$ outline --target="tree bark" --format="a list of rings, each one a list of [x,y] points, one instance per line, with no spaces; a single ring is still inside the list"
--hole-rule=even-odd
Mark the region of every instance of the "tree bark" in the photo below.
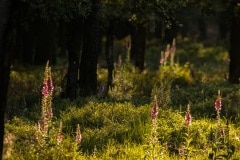
[[[0,23],[0,153],[0,159],[2,159],[3,144],[4,136],[4,120],[6,105],[7,101],[7,97],[8,87],[10,75],[10,56],[6,50],[7,48],[7,39],[9,28],[9,24],[11,16],[12,1],[10,0],[1,0],[0,3],[0,18],[1,16]]]
[[[238,84],[240,81],[239,82],[240,74],[240,15],[234,17],[232,23],[231,33],[230,42],[230,52],[229,50],[230,58],[229,75],[229,82],[233,84]]]
[[[76,99],[76,98],[78,95],[78,80],[79,60],[81,48],[83,34],[82,29],[83,26],[82,19],[74,19],[76,20],[72,20],[70,24],[69,22],[67,25],[67,29],[68,35],[67,34],[68,40],[67,40],[68,60],[68,64],[69,62],[67,77],[66,93],[66,97],[72,99],[70,100]]]
[[[101,37],[98,18],[100,2],[100,0],[92,0],[92,10],[89,16],[85,19],[84,26],[84,31],[83,46],[81,60],[80,66],[79,79],[80,95],[83,96],[89,96],[95,94],[96,94],[97,86],[97,66],[98,56],[100,52],[101,48]]]
[[[32,28],[31,24],[28,30],[22,27],[19,29],[17,29],[16,35],[17,41],[18,47],[19,45],[19,50],[16,52],[18,52],[23,63],[23,64],[27,64],[34,65],[34,61],[35,47],[35,37]]]
[[[201,15],[198,20],[199,34],[199,40],[203,41],[206,40],[207,36],[207,28],[205,20],[203,15]]]
[[[141,72],[144,70],[145,56],[145,49],[146,41],[145,43],[146,37],[146,26],[143,24],[136,24],[134,32],[131,34],[132,44],[131,55],[131,59],[134,59],[135,61],[135,67],[140,70],[138,71]]]
[[[107,92],[112,85],[113,77],[114,64],[113,49],[114,45],[113,41],[114,43],[113,28],[113,24],[114,23],[110,22],[108,30],[106,37],[107,38],[106,41],[106,59],[108,72],[107,89],[106,88]]]
[[[12,47],[14,51],[13,50],[12,60],[16,61],[21,64],[28,65],[32,65],[34,64],[35,44],[35,39],[33,27],[31,20],[27,19],[27,11],[30,9],[29,4],[27,4],[21,1],[14,1],[14,9],[12,14],[13,28],[13,47]]]
[[[34,29],[36,37],[36,46],[35,51],[34,64],[38,65],[42,65],[46,63],[49,59],[50,64],[55,64],[56,62],[56,35],[57,27],[55,23],[56,22],[52,22],[39,18],[35,20]]]

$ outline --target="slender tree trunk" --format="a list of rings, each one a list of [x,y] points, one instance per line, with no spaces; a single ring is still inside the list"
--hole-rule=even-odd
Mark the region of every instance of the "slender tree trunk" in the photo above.
[[[82,25],[83,27],[82,19],[74,19],[76,20],[72,20],[71,23],[67,24],[67,29],[69,34],[67,35],[68,39],[67,41],[68,59],[68,64],[69,62],[67,77],[66,93],[66,97],[72,99],[76,99],[78,91],[78,81],[79,61],[81,60],[79,60],[81,48],[83,34],[82,31]]]
[[[146,41],[145,43],[146,37],[146,26],[143,24],[136,24],[136,26],[135,30],[131,35],[132,40],[131,59],[134,59],[135,61],[135,67],[140,70],[138,71],[141,72],[144,70],[145,56],[145,49]]]
[[[100,2],[100,0],[92,0],[92,10],[90,14],[86,19],[84,23],[84,33],[83,46],[81,59],[79,77],[79,82],[80,92],[81,96],[89,96],[95,94],[96,94],[97,86],[97,66],[98,56],[101,51],[101,37],[98,18]]]
[[[229,76],[229,82],[234,84],[238,84],[240,81],[239,82],[240,74],[240,15],[239,15],[235,17],[234,17],[231,30],[230,45],[230,52],[229,50],[230,58]]]
[[[113,44],[114,40],[113,31],[113,25],[111,21],[109,27],[107,34],[106,45],[106,57],[108,72],[107,90],[107,92],[112,85],[113,78],[114,62],[113,53],[114,55],[113,51],[114,43]]]
[[[0,23],[0,153],[0,159],[2,159],[3,144],[4,132],[4,120],[6,105],[7,101],[7,97],[8,87],[10,75],[10,56],[6,50],[7,41],[7,37],[8,33],[11,10],[12,6],[12,1],[10,0],[1,0],[0,3],[0,18],[1,16]]]

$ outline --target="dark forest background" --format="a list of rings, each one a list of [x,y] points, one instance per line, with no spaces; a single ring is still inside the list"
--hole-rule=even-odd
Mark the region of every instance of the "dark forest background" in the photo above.
[[[123,39],[129,37],[127,44],[131,46],[130,61],[141,74],[145,68],[145,61],[146,41],[156,40],[163,46],[167,44],[171,44],[174,38],[179,37],[183,40],[187,38],[193,41],[214,42],[222,45],[228,49],[230,62],[228,80],[232,84],[238,84],[240,76],[240,4],[239,0],[220,0],[216,1],[204,0],[174,0],[170,2],[166,0],[113,0],[53,0],[49,1],[41,0],[1,0],[0,5],[0,84],[1,118],[0,125],[1,137],[0,141],[3,142],[4,124],[4,115],[6,107],[10,69],[12,65],[35,66],[45,65],[49,59],[50,65],[57,65],[64,61],[67,67],[66,84],[62,96],[74,100],[79,96],[85,97],[97,94],[97,68],[98,64],[102,64],[108,71],[107,89],[112,86],[114,65],[117,56],[114,52],[114,41]]]

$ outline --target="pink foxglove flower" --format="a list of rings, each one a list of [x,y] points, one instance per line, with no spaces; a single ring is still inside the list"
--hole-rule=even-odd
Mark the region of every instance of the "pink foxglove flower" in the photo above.
[[[35,140],[38,141],[39,139],[39,131],[36,131],[35,134]]]
[[[162,50],[160,60],[160,64],[163,64],[165,61],[164,52]]]
[[[176,39],[174,37],[171,48],[170,51],[171,49],[171,54],[175,54],[176,50]]]
[[[46,79],[44,79],[43,86],[41,91],[43,96],[47,96],[49,93],[48,84],[48,80]]]
[[[221,102],[221,98],[219,96],[215,102],[215,107],[216,111],[220,111],[221,109],[222,103]]]
[[[41,131],[41,127],[39,121],[36,127],[35,138],[36,141],[38,141],[40,136]]]
[[[191,125],[192,119],[191,115],[188,111],[185,116],[185,121],[187,125]]]
[[[224,129],[220,129],[220,136],[223,137],[224,137],[225,133]]]
[[[171,54],[175,54],[176,48],[177,47],[173,46],[171,48]]]
[[[163,64],[164,62],[164,58],[161,58],[160,60],[160,64]]]
[[[190,112],[190,105],[188,105],[185,117],[185,122],[188,126],[191,125],[192,121],[192,118]]]
[[[180,146],[182,147],[178,148],[178,153],[180,156],[184,156],[185,152],[184,154],[184,146]]]
[[[170,53],[170,45],[167,45],[167,47],[165,51],[165,58],[167,59],[169,57]]]
[[[53,93],[54,88],[53,83],[51,76],[52,75],[49,75],[48,80],[48,89],[49,93]],[[49,74],[50,74],[50,73],[49,72]]]
[[[41,91],[43,96],[46,96],[53,93],[54,88],[53,83],[51,76],[51,67],[49,67],[47,66],[45,71],[45,75],[42,89]]]
[[[57,137],[57,140],[58,144],[62,142],[63,138],[63,137],[62,133],[59,133]]]
[[[215,104],[215,110],[218,112],[221,110],[222,104],[221,98],[220,91],[218,91],[218,98],[216,100],[214,106]]]
[[[122,64],[122,59],[121,54],[119,54],[118,59],[118,66],[121,66]]]
[[[44,132],[45,128],[45,125],[43,121],[42,120],[38,123],[39,131]]]
[[[78,123],[76,133],[76,141],[78,144],[81,143],[82,137],[80,129],[80,125]]]
[[[131,43],[132,42],[128,41],[126,43],[126,49],[130,50],[131,48]]]
[[[158,113],[158,105],[156,96],[155,95],[155,100],[154,104],[152,108],[151,115],[152,121],[156,121],[156,120]]]
[[[51,118],[53,117],[53,113],[52,108],[49,108],[49,112],[48,110],[49,114],[48,112],[49,118]]]

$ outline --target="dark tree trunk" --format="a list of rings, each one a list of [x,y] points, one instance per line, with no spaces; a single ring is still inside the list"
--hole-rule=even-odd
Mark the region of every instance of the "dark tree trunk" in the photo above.
[[[155,37],[159,39],[160,40],[164,39],[163,38],[163,34],[164,36],[163,31],[164,31],[163,28],[163,22],[159,20],[157,21],[156,22],[155,35]]]
[[[13,20],[14,34],[13,49],[14,49],[13,60],[15,60],[20,63],[26,65],[32,65],[34,64],[35,44],[35,38],[34,34],[33,25],[30,21],[26,21],[27,13],[27,12],[29,9],[30,8],[29,5],[21,1],[14,1],[14,9],[12,14]]]
[[[135,67],[140,70],[138,71],[141,72],[144,70],[145,54],[145,49],[146,41],[145,43],[146,37],[146,26],[143,24],[136,24],[136,25],[135,29],[131,35],[132,42],[131,57],[132,61],[134,58],[135,62]]]
[[[92,0],[92,10],[89,16],[85,19],[84,26],[84,33],[83,46],[81,59],[79,77],[79,82],[80,92],[81,96],[89,96],[95,94],[96,94],[97,86],[97,66],[98,56],[101,51],[101,37],[98,18],[100,4],[100,0]]]
[[[198,22],[199,32],[199,40],[203,40],[201,41],[206,40],[207,34],[207,28],[205,20],[203,15],[202,14],[199,18]]]
[[[228,22],[227,19],[228,17],[225,15],[229,14],[225,11],[226,12],[221,12],[219,16],[218,22],[219,30],[219,36],[220,40],[227,40],[227,35],[229,31],[228,25],[229,26],[227,22]]]
[[[34,64],[39,65],[47,64],[46,63],[49,59],[50,63],[51,64],[55,64],[56,60],[56,35],[57,27],[55,23],[56,22],[52,22],[45,20],[39,18],[35,20],[34,28],[36,37],[36,46],[35,51]]]
[[[171,26],[171,28],[166,28],[164,32],[166,33],[164,33],[165,35],[163,41],[163,43],[170,44],[172,44],[174,38],[176,38],[177,34],[179,29],[176,23],[173,23]]]
[[[1,16],[0,23],[0,153],[0,159],[2,159],[3,144],[4,132],[4,120],[6,105],[7,101],[7,97],[8,87],[10,75],[10,56],[7,51],[7,41],[9,26],[12,2],[11,0],[1,0],[0,3],[0,18]]]
[[[240,15],[239,15],[235,17],[234,18],[232,22],[231,34],[230,41],[230,52],[229,50],[230,58],[229,77],[229,82],[234,84],[238,84],[239,83],[240,73]]]
[[[21,59],[23,63],[24,64],[28,64],[33,65],[34,63],[35,45],[35,39],[34,34],[32,28],[33,27],[29,27],[29,29],[21,28],[17,28],[16,36],[17,44],[19,50],[16,50],[16,54],[19,54]]]
[[[70,24],[69,22],[67,25],[67,29],[68,35],[67,34],[68,40],[67,40],[68,60],[68,64],[69,62],[67,77],[66,93],[66,97],[72,99],[76,99],[78,91],[78,80],[79,60],[81,48],[83,34],[82,29],[83,26],[82,19],[75,19],[77,20],[72,20]]]
[[[112,30],[113,33],[115,38],[118,39],[122,39],[129,35],[130,35],[131,31],[132,33],[133,27],[129,21],[121,20],[111,20]]]
[[[113,24],[114,23],[110,22],[107,34],[106,45],[106,58],[108,73],[107,87],[107,91],[110,89],[108,88],[112,86],[113,76],[114,64],[113,49],[114,45],[113,41],[114,43],[113,28]]]

